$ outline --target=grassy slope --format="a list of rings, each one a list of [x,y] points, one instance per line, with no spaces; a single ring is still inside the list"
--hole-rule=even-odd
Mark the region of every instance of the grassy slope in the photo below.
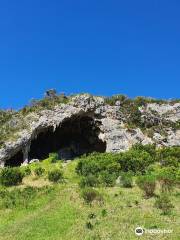
[[[173,229],[173,234],[157,235],[144,235],[140,239],[178,239],[178,214],[180,206],[178,199],[178,195],[175,191],[172,198],[173,203],[176,207],[170,216],[165,216],[161,215],[160,211],[153,207],[154,202],[154,198],[146,200],[142,198],[142,192],[136,187],[128,189],[117,187],[103,189],[99,189],[104,195],[105,200],[102,206],[95,202],[92,206],[85,205],[81,197],[77,183],[78,179],[74,171],[76,163],[75,161],[64,167],[67,183],[56,185],[55,189],[33,201],[30,207],[26,209],[0,210],[0,240],[48,240],[81,240],[92,239],[117,240],[121,239],[126,240],[131,240],[139,238],[134,235],[134,227],[141,226],[147,228]],[[48,183],[42,179],[33,181],[31,176],[24,180],[24,185],[37,185],[41,186]],[[87,229],[86,223],[90,221],[94,227],[92,230]],[[96,218],[92,219],[88,219],[89,213],[96,213]],[[103,217],[102,212],[103,208],[107,210],[107,215]]]

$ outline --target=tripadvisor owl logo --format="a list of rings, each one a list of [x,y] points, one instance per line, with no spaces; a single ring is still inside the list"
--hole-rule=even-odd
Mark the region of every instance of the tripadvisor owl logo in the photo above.
[[[135,233],[138,237],[139,236],[143,235],[144,231],[142,227],[138,227],[135,229]]]

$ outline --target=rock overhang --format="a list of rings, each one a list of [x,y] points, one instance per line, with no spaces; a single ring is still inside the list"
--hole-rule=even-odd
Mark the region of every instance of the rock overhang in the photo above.
[[[54,132],[64,121],[80,116],[89,116],[95,121],[100,122],[99,131],[99,135],[106,143],[106,152],[115,152],[124,151],[130,148],[134,144],[139,142],[143,144],[149,144],[154,143],[165,145],[180,145],[180,130],[174,131],[172,129],[168,129],[168,139],[166,143],[155,135],[152,139],[144,134],[140,128],[135,128],[132,133],[126,126],[126,120],[121,111],[121,104],[116,104],[113,106],[106,104],[104,97],[98,97],[87,94],[81,94],[71,98],[71,101],[66,104],[56,105],[52,110],[43,110],[37,113],[28,114],[26,117],[29,127],[19,132],[16,141],[7,141],[4,146],[0,150],[0,165],[3,166],[8,159],[14,156],[17,152],[22,151],[26,156],[32,141],[36,139],[39,134],[49,128],[53,128]],[[179,121],[180,117],[179,115],[180,103],[169,106],[167,103],[167,107],[158,106],[158,104],[148,104],[143,112],[146,112],[148,116],[151,116],[150,109],[157,111],[162,118],[169,118],[173,121]],[[174,113],[174,117],[172,117]]]

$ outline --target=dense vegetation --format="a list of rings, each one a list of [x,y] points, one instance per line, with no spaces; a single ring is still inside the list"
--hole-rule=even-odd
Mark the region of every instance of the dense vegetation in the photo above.
[[[137,239],[134,230],[137,226],[141,226],[147,229],[173,229],[172,234],[167,236],[161,234],[155,235],[155,239],[178,239],[179,200],[180,170],[179,172],[180,158],[180,147],[169,147],[160,149],[156,149],[154,145],[149,145],[143,146],[138,144],[128,151],[119,154],[103,153],[95,153],[79,158],[67,163],[59,160],[56,153],[50,154],[49,158],[41,162],[32,164],[18,168],[5,168],[0,171],[0,239],[13,239],[17,240],[22,239],[64,239],[126,239]]]

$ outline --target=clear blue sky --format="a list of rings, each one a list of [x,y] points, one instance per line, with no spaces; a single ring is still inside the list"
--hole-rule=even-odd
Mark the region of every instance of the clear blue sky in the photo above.
[[[0,2],[0,108],[20,108],[32,98],[41,98],[46,89],[55,88],[60,92],[70,93],[87,92],[100,95],[109,95],[123,93],[133,97],[139,95],[150,96],[160,98],[180,98],[180,0],[76,0],[6,0]]]

